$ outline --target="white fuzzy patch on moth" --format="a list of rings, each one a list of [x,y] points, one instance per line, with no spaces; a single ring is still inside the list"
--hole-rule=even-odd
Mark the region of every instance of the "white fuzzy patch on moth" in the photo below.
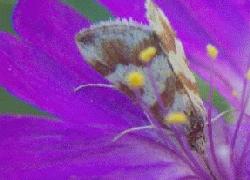
[[[188,108],[190,105],[190,100],[187,94],[183,94],[183,93],[176,92],[175,97],[174,103],[173,104],[170,108],[170,111],[177,112],[181,112],[186,109],[188,109]]]
[[[163,54],[161,54],[157,56],[152,60],[152,63],[150,67],[148,67],[152,73],[152,79],[149,79],[149,75],[148,73],[149,71],[145,68],[144,67],[144,72],[147,76],[147,82],[145,86],[143,97],[144,98],[142,98],[145,103],[151,106],[154,105],[157,100],[155,93],[160,94],[167,88],[168,88],[166,82],[167,78],[171,76],[172,72],[172,71],[169,66],[167,57]],[[153,81],[152,83],[153,80],[156,86],[156,89],[154,90],[152,85]],[[159,91],[160,92],[155,92],[155,91]]]
[[[100,41],[102,42],[106,40],[110,41],[119,39],[120,40],[126,44],[127,44],[129,48],[133,48],[135,44],[137,44],[143,40],[147,38],[149,38],[152,33],[152,31],[149,26],[138,23],[130,19],[129,20],[125,19],[118,19],[114,21],[108,21],[100,22],[99,24],[93,25],[89,28],[87,29],[83,29],[77,34],[83,35],[87,32],[89,33],[93,33],[96,37],[95,36],[95,41],[93,43],[100,46]]]
[[[116,67],[115,71],[107,76],[106,78],[110,81],[116,85],[119,85],[120,83],[125,84],[127,84],[126,79],[127,74],[134,71],[143,73],[144,75],[143,69],[139,67],[132,64],[128,65],[126,65],[118,64]]]
[[[182,56],[184,60],[185,63],[185,59],[186,57],[182,43],[178,38],[175,39],[176,49],[178,56]]]
[[[139,67],[135,65],[130,64],[129,66],[120,64],[118,65],[117,66],[115,72],[112,73],[106,77],[107,79],[116,85],[119,85],[120,83],[125,84],[127,84],[126,79],[127,74],[134,71],[143,73],[145,77],[145,86],[143,87],[144,93],[142,97],[142,102],[149,106],[153,105],[156,101],[157,99],[154,93],[152,86],[148,77],[146,74],[147,73],[145,68]]]
[[[156,96],[154,93],[153,87],[152,86],[150,82],[149,81],[148,77],[146,77],[146,83],[144,89],[144,93],[142,97],[142,101],[150,107],[157,101],[157,97]]]
[[[167,78],[171,76],[172,72],[172,71],[169,66],[167,57],[163,54],[160,55],[153,59],[153,61],[150,68],[151,68],[152,74],[155,82],[159,91],[161,91],[157,93],[162,93],[166,88],[166,82]]]
[[[152,36],[152,30],[147,26],[134,22],[136,21],[123,19],[123,20],[108,21],[102,22],[97,25],[93,25],[88,29],[84,29],[78,33],[79,38],[80,37],[88,36],[90,33],[93,37],[90,43],[85,43],[80,41],[76,41],[82,55],[87,59],[87,61],[93,64],[92,60],[103,61],[103,43],[108,42],[115,42],[120,41],[124,46],[124,48],[120,50],[124,52],[128,55],[128,61],[129,59],[129,55],[132,51],[137,46],[139,42],[143,42],[143,40],[148,39]]]
[[[94,64],[93,60],[99,60],[101,61],[102,54],[101,51],[96,51],[96,47],[93,45],[89,46],[85,46],[80,44],[77,44],[80,51],[80,52],[85,59],[85,60],[91,64]]]
[[[140,23],[139,24],[136,20],[135,22],[132,18],[127,19],[125,18],[116,18],[115,20],[103,21],[97,23],[99,24],[94,24],[92,25],[88,28],[84,28],[79,32],[81,33],[85,31],[86,30],[94,30],[105,27],[116,26],[127,26],[136,28],[140,28],[142,30],[148,31],[152,31],[150,27],[147,25]]]
[[[157,94],[161,94],[167,88],[166,82],[167,78],[171,76],[172,72],[170,68],[168,63],[168,59],[163,54],[155,57],[152,62],[151,67],[144,67],[144,68],[136,66],[131,64],[127,66],[128,65],[123,65],[121,64],[117,65],[115,72],[114,72],[107,76],[107,79],[113,83],[117,85],[120,83],[126,84],[126,80],[125,78],[129,72],[136,71],[144,73],[145,79],[144,93],[142,96],[142,101],[149,106],[152,106],[157,100],[157,96],[156,98],[155,92],[152,85],[152,80],[155,81],[156,86],[159,91]],[[152,79],[149,78],[148,73],[148,69],[146,68],[151,68],[152,75]]]
[[[190,70],[185,60],[185,57],[183,48],[182,43],[178,40],[176,40],[176,53],[172,51],[170,51],[168,55],[169,55],[169,60],[172,66],[175,73],[178,74],[182,74],[189,80],[193,83],[197,83],[196,82],[195,78],[193,74]]]

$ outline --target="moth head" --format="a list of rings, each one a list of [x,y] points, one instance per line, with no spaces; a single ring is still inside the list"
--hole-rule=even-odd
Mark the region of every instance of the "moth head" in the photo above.
[[[207,115],[204,111],[202,112],[196,109],[192,110],[189,116],[190,126],[187,136],[190,146],[198,152],[201,153],[203,153],[205,149],[205,145],[204,144],[206,141],[204,134],[204,122],[206,122]]]

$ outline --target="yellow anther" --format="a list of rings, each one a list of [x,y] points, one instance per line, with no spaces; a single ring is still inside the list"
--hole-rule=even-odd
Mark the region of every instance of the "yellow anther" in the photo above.
[[[238,93],[234,88],[232,91],[232,96],[237,97],[238,97]]]
[[[155,47],[151,46],[148,47],[142,50],[139,54],[139,58],[142,62],[146,63],[153,59],[156,54],[157,50]]]
[[[173,112],[169,114],[164,118],[166,119],[164,119],[167,124],[186,124],[188,123],[188,119],[186,115],[184,113],[180,112]]]
[[[208,44],[206,48],[207,48],[207,53],[209,57],[213,59],[213,60],[217,58],[218,54],[218,49],[214,46],[210,44]]]
[[[126,79],[129,86],[131,88],[135,89],[140,88],[144,86],[145,81],[143,73],[136,71],[132,72],[131,72],[127,75],[127,79]]]
[[[250,70],[249,68],[246,74],[246,79],[250,81]]]

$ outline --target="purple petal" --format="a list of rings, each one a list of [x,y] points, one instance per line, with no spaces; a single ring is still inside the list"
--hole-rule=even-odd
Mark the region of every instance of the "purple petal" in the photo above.
[[[249,131],[250,125],[249,121],[250,119],[248,116],[245,116],[245,119],[241,125],[236,142],[234,154],[235,173],[239,179],[249,179],[250,177],[250,173],[249,175],[250,169],[249,165],[250,161],[250,154],[249,156],[250,148],[250,135]],[[231,130],[231,134],[233,134],[235,127],[234,127],[229,130]]]
[[[0,177],[6,179],[18,178],[47,179],[55,178],[59,179],[76,178],[107,178],[111,179],[118,178],[146,178],[146,179],[167,177],[172,178],[180,178],[184,176],[188,177],[193,175],[187,167],[175,160],[166,152],[162,146],[154,141],[138,136],[128,135],[116,142],[111,142],[116,132],[111,130],[107,131],[102,129],[83,127],[85,128],[74,127],[62,122],[32,117],[10,117],[2,116],[0,119],[0,127],[1,131],[0,136],[0,165],[1,173]]]
[[[234,7],[240,14],[245,21],[249,23],[247,24],[250,24],[249,21],[250,13],[249,8],[250,10],[250,3],[249,1],[237,0],[231,0],[230,2],[232,3]]]
[[[36,47],[40,48],[56,61],[65,66],[70,72],[74,73],[75,77],[83,82],[87,81],[91,82],[96,81],[100,81],[102,80],[92,73],[90,67],[85,64],[82,57],[80,55],[76,46],[74,38],[76,33],[80,31],[84,27],[88,26],[90,24],[86,19],[71,8],[63,4],[56,0],[51,1],[47,0],[39,1],[23,0],[19,0],[16,6],[14,13],[14,25],[15,29],[20,36],[25,39],[33,43]],[[90,72],[92,75],[88,76]]]
[[[216,1],[201,0],[195,1],[179,1],[175,0],[171,1],[165,1],[155,0],[164,11],[169,18],[178,35],[183,42],[188,56],[190,60],[190,64],[193,70],[200,74],[204,79],[209,80],[208,68],[211,60],[207,57],[205,49],[207,44],[211,43],[218,47],[219,51],[219,56],[215,66],[215,74],[217,75],[215,85],[226,98],[235,104],[238,101],[232,97],[232,91],[233,89],[241,93],[242,87],[240,79],[244,76],[246,66],[248,59],[250,33],[248,20],[250,7],[248,3],[243,3],[239,5],[239,1],[226,1],[228,0]],[[113,12],[113,15],[121,17],[132,17],[139,21],[146,22],[145,15],[144,0],[139,0],[135,3],[129,0],[123,2],[112,0],[98,0]],[[235,4],[238,4],[237,8],[235,8]]]
[[[27,43],[10,35],[5,33],[0,33],[0,57],[1,61],[0,72],[0,84],[12,93],[26,101],[43,109],[65,120],[75,122],[79,122],[90,125],[97,124],[111,124],[114,126],[117,124],[122,124],[127,127],[128,125],[135,126],[144,122],[142,118],[144,116],[141,112],[139,108],[134,105],[126,98],[117,91],[105,88],[87,88],[78,92],[74,92],[74,89],[81,84],[80,77],[76,78],[72,72],[67,69],[64,64],[56,61],[51,57],[46,55],[36,48],[32,47]],[[94,74],[89,72],[90,78]]]
[[[224,171],[227,176],[233,179],[235,178],[244,179],[249,179],[250,174],[246,175],[250,170],[249,166],[250,160],[249,152],[250,150],[250,135],[249,131],[250,125],[250,120],[249,116],[245,116],[240,128],[238,134],[235,147],[232,150],[231,145],[232,141],[236,127],[236,122],[228,122],[221,118],[213,122],[213,139],[215,146],[215,150],[221,171]],[[206,156],[210,156],[209,161],[212,162],[211,154],[210,153],[209,144],[206,146],[208,147],[207,151],[208,155]],[[215,169],[217,167],[211,167]],[[232,158],[233,156],[233,162]]]

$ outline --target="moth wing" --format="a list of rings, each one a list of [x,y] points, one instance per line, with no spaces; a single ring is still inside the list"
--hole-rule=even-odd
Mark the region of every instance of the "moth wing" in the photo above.
[[[134,92],[127,86],[126,77],[129,72],[137,71],[143,73],[145,76],[145,86],[141,88],[139,93],[144,104],[149,107],[156,106],[157,98],[152,86],[152,79],[154,79],[155,83],[161,94],[166,94],[164,97],[166,105],[170,106],[173,101],[176,85],[174,77],[168,61],[168,56],[161,49],[158,38],[155,33],[150,27],[139,24],[131,20],[117,20],[112,22],[104,22],[102,23],[83,30],[77,34],[76,41],[81,53],[89,64],[117,87],[131,97],[135,98]],[[153,58],[150,67],[152,74],[151,79],[147,74],[147,64],[144,64],[139,58],[140,52],[148,47],[156,47],[156,54]],[[166,89],[168,85],[170,89]]]
[[[182,93],[175,93],[175,100],[171,108],[173,110],[177,110],[184,111],[188,112],[189,120],[191,125],[188,137],[191,145],[195,147],[197,151],[202,152],[204,147],[204,136],[203,131],[204,121],[206,118],[206,112],[202,101],[199,95],[198,91],[198,87],[194,76],[187,65],[186,58],[181,41],[177,38],[175,33],[168,19],[160,8],[151,0],[146,0],[147,17],[151,27],[155,32],[157,36],[160,41],[162,49],[168,56],[169,62],[171,66],[176,78],[183,90]]]
[[[91,65],[99,72],[104,76],[108,75],[115,71],[117,65],[128,65],[132,64],[137,66],[141,66],[142,64],[138,57],[138,53],[143,49],[149,46],[153,46],[158,47],[159,45],[156,39],[157,37],[149,27],[137,23],[131,20],[127,20],[123,19],[125,20],[121,20],[102,22],[98,25],[94,25],[87,29],[84,29],[77,34],[76,38],[76,42],[79,48],[81,53],[85,58],[90,65]]]
[[[185,60],[185,56],[181,42],[176,38],[169,22],[162,12],[151,0],[147,0],[147,13],[151,27],[142,25],[130,20],[114,21],[104,22],[83,30],[77,34],[76,41],[81,53],[90,65],[118,88],[134,100],[139,97],[144,105],[148,108],[153,117],[158,120],[163,121],[166,114],[165,110],[174,111],[180,111],[188,114],[190,121],[190,129],[189,134],[190,143],[198,149],[202,149],[203,137],[203,130],[204,110],[202,102],[199,96],[195,79],[188,67]],[[140,72],[144,74],[145,80],[144,86],[140,88],[137,94],[127,85],[126,77],[129,73],[135,71]],[[139,55],[146,47],[152,47],[156,48],[156,53],[149,63],[144,63],[139,59]],[[201,140],[201,143],[196,143]]]
[[[181,83],[186,91],[186,93],[190,96],[190,100],[192,103],[199,111],[204,112],[203,103],[199,96],[198,89],[195,78],[193,74],[190,70],[187,64],[186,58],[183,47],[181,41],[177,38],[175,33],[168,19],[160,8],[151,0],[146,1],[147,16],[150,25],[157,35],[159,40],[161,41],[161,45],[166,54],[168,54],[170,63],[174,73]]]

